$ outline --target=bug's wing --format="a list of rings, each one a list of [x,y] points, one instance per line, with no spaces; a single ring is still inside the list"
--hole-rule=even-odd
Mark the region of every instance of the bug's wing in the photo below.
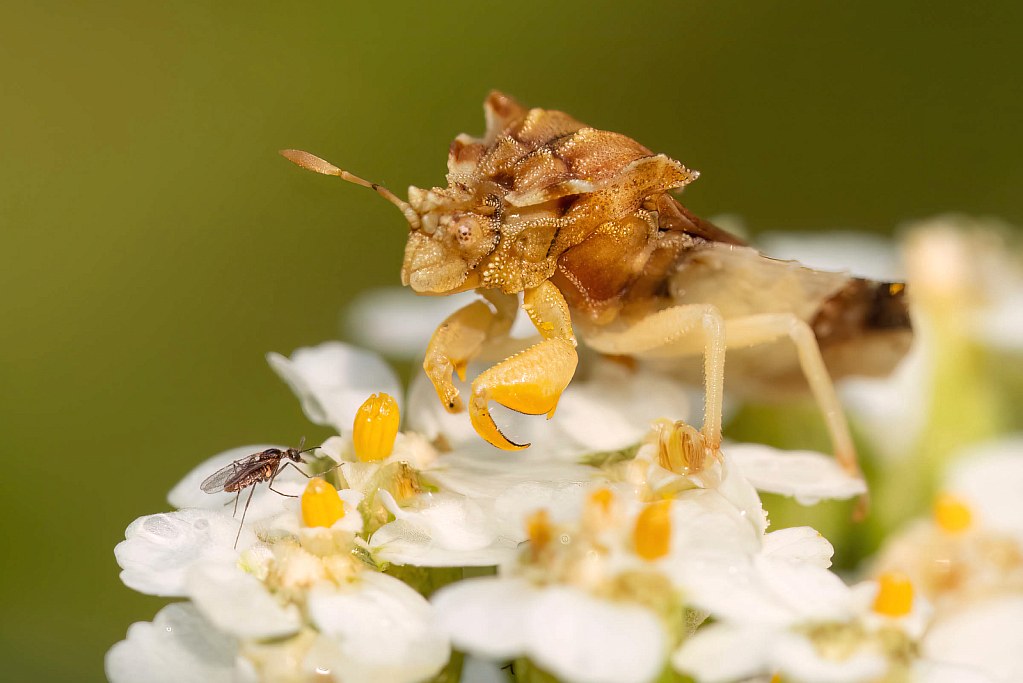
[[[670,287],[674,304],[712,304],[718,307],[726,321],[764,314],[791,314],[808,324],[817,338],[824,360],[833,379],[851,375],[883,376],[889,373],[909,349],[912,332],[903,286],[896,284],[875,282],[850,275],[811,269],[796,262],[773,259],[752,248],[709,242],[693,250],[671,278]],[[772,389],[787,391],[788,384],[803,385],[794,346],[787,338],[775,342],[729,352],[730,387],[751,386],[753,391],[769,395]]]

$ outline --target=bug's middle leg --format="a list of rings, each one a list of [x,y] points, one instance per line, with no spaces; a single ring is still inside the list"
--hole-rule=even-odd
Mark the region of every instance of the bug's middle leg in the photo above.
[[[578,359],[575,349],[577,343],[572,330],[568,306],[562,294],[555,285],[546,281],[539,286],[525,291],[522,305],[544,340],[534,346],[505,360],[482,373],[472,382],[472,395],[469,408],[471,421],[478,434],[494,446],[507,450],[519,450],[529,446],[510,441],[499,430],[491,417],[488,406],[490,399],[521,413],[534,415],[547,414],[548,419],[553,415],[561,395],[573,377]]]
[[[585,338],[587,345],[602,353],[616,355],[638,355],[657,349],[682,345],[680,356],[702,352],[704,356],[705,408],[701,434],[708,449],[716,450],[720,448],[726,339],[725,324],[717,308],[709,304],[693,304],[672,307],[647,316],[624,330],[616,332],[599,332]],[[692,334],[698,330],[702,333],[702,347],[698,335]]]

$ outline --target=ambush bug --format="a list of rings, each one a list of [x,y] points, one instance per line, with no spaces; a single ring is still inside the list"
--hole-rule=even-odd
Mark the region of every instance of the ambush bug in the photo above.
[[[491,400],[523,413],[552,415],[577,366],[577,337],[599,353],[651,362],[668,373],[699,380],[701,355],[706,408],[700,436],[708,450],[720,447],[725,351],[729,352],[729,386],[743,393],[772,396],[810,389],[824,415],[837,459],[849,473],[859,473],[854,447],[832,380],[849,375],[886,375],[906,352],[912,337],[903,284],[868,281],[843,273],[824,272],[767,257],[738,238],[689,212],[673,195],[698,177],[697,173],[623,135],[591,128],[560,111],[525,108],[496,90],[485,100],[486,132],[481,138],[460,134],[449,147],[447,188],[408,189],[408,202],[309,153],[287,149],[280,153],[302,167],[372,188],[402,210],[410,229],[401,272],[402,282],[420,294],[443,295],[474,289],[484,298],[452,314],[439,327],[427,347],[424,367],[446,409],[457,413],[465,407],[452,380],[486,345],[507,334],[520,303],[544,340],[488,369],[473,380],[468,405],[470,420],[481,437],[499,448],[516,451],[529,445],[512,443],[496,426],[487,407]]]

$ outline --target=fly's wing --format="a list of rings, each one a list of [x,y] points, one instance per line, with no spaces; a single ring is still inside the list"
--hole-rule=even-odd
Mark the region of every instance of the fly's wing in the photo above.
[[[258,455],[252,455],[231,463],[212,474],[200,484],[200,488],[203,492],[211,494],[224,491],[226,487],[244,477],[251,468],[260,466]]]

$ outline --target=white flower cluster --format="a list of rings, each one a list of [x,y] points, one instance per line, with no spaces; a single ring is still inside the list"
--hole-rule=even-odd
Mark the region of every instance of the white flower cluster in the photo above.
[[[780,451],[756,444],[727,444],[710,454],[687,448],[689,390],[659,375],[596,358],[567,389],[551,422],[503,417],[505,430],[534,443],[528,450],[509,454],[482,443],[462,416],[445,413],[424,374],[414,378],[407,393],[384,361],[372,353],[337,341],[270,357],[270,365],[297,395],[309,420],[337,431],[301,465],[280,470],[272,486],[256,486],[241,523],[231,508],[250,491],[204,494],[199,485],[214,472],[272,446],[250,445],[213,456],[189,473],[168,494],[173,511],[141,517],[129,526],[115,553],[125,585],[142,593],[182,599],[163,608],[152,621],[135,623],[105,657],[111,682],[371,681],[558,681],[586,683],[642,683],[654,681],[828,683],[1009,683],[1023,678],[1023,441],[1005,443],[950,473],[932,520],[918,522],[888,544],[871,569],[872,578],[850,586],[830,569],[833,546],[810,526],[771,530],[757,490],[789,496],[804,505],[862,495],[867,488],[821,453]],[[403,423],[384,407],[392,399]]]

